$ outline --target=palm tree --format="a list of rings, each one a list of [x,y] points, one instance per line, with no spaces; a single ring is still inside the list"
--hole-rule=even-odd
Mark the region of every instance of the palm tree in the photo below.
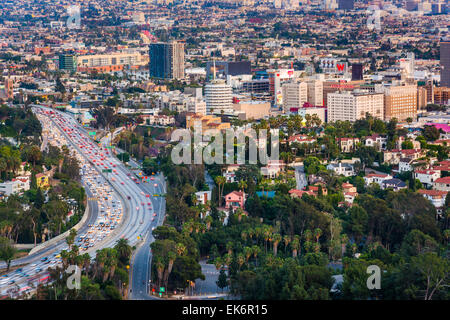
[[[230,275],[230,268],[232,260],[232,255],[230,254],[225,254],[223,258],[223,261],[226,266],[227,266],[229,275]]]
[[[252,248],[250,247],[244,247],[244,249],[243,250],[246,261],[247,264],[249,259],[253,253],[252,252]]]
[[[186,246],[182,243],[177,243],[175,247],[175,249],[178,255],[180,256],[184,255],[184,254],[186,251]]]
[[[341,235],[341,248],[342,256],[344,256],[346,249],[345,250],[346,246],[346,245],[348,241],[349,240],[347,235],[346,234],[342,234],[344,235]]]
[[[272,238],[273,240],[273,249],[274,255],[276,258],[277,254],[277,248],[279,243],[282,239],[281,235],[277,233],[275,233]]]
[[[244,242],[248,239],[247,238],[248,235],[246,230],[243,230],[241,233],[241,237]]]
[[[259,246],[255,245],[253,245],[252,248],[252,252],[255,259],[256,265],[258,264],[257,261],[257,256],[260,254],[261,250]]]
[[[316,228],[314,231],[314,236],[316,239],[316,243],[320,242],[319,241],[319,239],[322,234],[322,230],[320,228]]]
[[[168,285],[168,279],[173,267],[174,262],[177,256],[178,255],[174,252],[171,251],[167,253],[168,263],[168,267],[166,271],[165,278],[165,286],[167,289]]]
[[[123,262],[124,263],[128,263],[129,258],[132,252],[132,248],[131,247],[128,243],[128,240],[124,238],[122,238],[118,240],[114,248],[117,250],[119,258],[119,260]]]
[[[312,230],[306,229],[308,230],[305,230],[304,234],[304,238],[307,242],[308,241],[312,240],[313,235],[311,231]]]
[[[211,225],[211,224],[213,220],[213,218],[209,215],[205,217],[206,227],[209,232]]]
[[[246,190],[248,186],[246,182],[247,181],[241,180],[239,183],[239,189],[244,191]]]
[[[69,235],[66,239],[66,244],[67,242],[69,251],[71,250],[73,243],[74,245],[75,238],[77,234],[77,232],[76,230],[72,228],[69,233]]]
[[[222,198],[222,194],[224,185],[226,181],[226,178],[222,176],[218,176],[215,178],[215,182],[218,186],[218,197],[219,197],[218,201],[218,205],[219,207],[221,206]]]
[[[237,260],[236,260],[238,264],[239,268],[238,269],[239,272],[241,268],[245,261],[245,258],[243,254],[241,253],[239,253],[237,257]]]
[[[232,254],[233,244],[230,240],[228,243],[227,241],[226,248],[227,250],[229,255],[230,255]]]
[[[286,234],[283,238],[284,243],[285,247],[285,252],[286,254],[286,250],[288,246],[291,241],[291,238],[287,235]]]
[[[300,247],[300,239],[298,235],[295,235],[294,238],[291,243],[293,257],[296,258],[298,254],[298,251]]]
[[[161,257],[156,257],[155,260],[155,265],[157,270],[158,280],[158,287],[161,287],[161,283],[163,275],[164,267],[164,265],[162,261]]]
[[[217,257],[214,261],[214,266],[215,264],[216,270],[217,270],[221,269],[223,265],[223,259],[222,261],[221,257]]]
[[[247,233],[250,239],[252,239],[255,234],[255,233],[254,229],[250,228],[247,230]]]

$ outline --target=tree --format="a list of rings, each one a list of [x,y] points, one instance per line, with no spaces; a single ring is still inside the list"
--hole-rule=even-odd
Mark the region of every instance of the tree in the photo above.
[[[222,176],[218,176],[215,178],[215,182],[218,186],[218,204],[219,208],[222,202],[222,198],[223,188],[226,181],[226,178]]]
[[[220,273],[218,279],[216,282],[217,286],[222,290],[223,293],[223,289],[228,286],[227,276],[224,270],[223,269],[219,271],[221,272]]]
[[[439,257],[436,253],[432,252],[428,252],[412,258],[412,268],[417,270],[422,277],[422,281],[425,285],[424,300],[432,300],[435,293],[441,290],[448,290],[449,282],[450,268],[450,264],[448,259],[443,258]]]
[[[9,271],[10,265],[11,262],[15,255],[17,251],[15,247],[11,244],[11,242],[8,238],[2,237],[0,237],[0,260],[4,261],[7,265],[7,271]]]
[[[434,141],[438,139],[440,135],[440,133],[438,129],[436,127],[432,126],[425,126],[424,129],[423,135],[427,141]]]
[[[273,243],[273,249],[274,255],[276,258],[277,254],[277,251],[278,245],[282,239],[282,236],[280,234],[276,233],[275,234],[274,233],[272,237]]]

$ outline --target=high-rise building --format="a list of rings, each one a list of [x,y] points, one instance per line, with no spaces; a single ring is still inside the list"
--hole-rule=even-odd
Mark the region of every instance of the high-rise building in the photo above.
[[[444,105],[449,105],[450,101],[450,87],[436,87],[434,91],[434,103]]]
[[[59,69],[62,70],[66,70],[72,72],[78,71],[77,70],[77,57],[73,55],[68,54],[64,54],[59,56]]]
[[[343,10],[350,10],[354,9],[354,0],[339,0],[338,3],[338,9]]]
[[[443,87],[450,87],[450,42],[440,42],[440,57],[441,75],[440,86]]]
[[[293,69],[271,69],[267,70],[269,81],[269,92],[274,98],[274,105],[282,105],[283,101],[282,100],[282,92],[281,87],[283,83],[288,81],[294,78],[295,74]]]
[[[232,90],[231,86],[227,84],[222,80],[214,80],[205,85],[205,96],[207,112],[209,114],[221,114],[223,110],[223,112],[232,112]]]
[[[214,61],[215,65],[216,77],[221,78],[225,78],[229,75],[233,76],[242,75],[251,75],[251,65],[250,61]],[[212,79],[214,71],[213,62],[207,62],[206,71],[206,79]]]
[[[367,112],[373,116],[382,120],[384,119],[383,110],[383,93],[370,93],[368,92],[356,90],[352,92],[344,92],[328,93],[328,112],[327,110],[328,117],[328,122],[334,122],[338,120],[345,121],[347,120],[352,122],[365,117]]]
[[[284,83],[282,86],[282,90],[283,108],[284,112],[289,112],[291,108],[301,108],[306,101],[307,103],[308,95],[307,82],[300,82],[294,81],[292,82]]]
[[[4,82],[6,96],[8,99],[12,99],[13,97],[13,87],[14,81],[11,79],[10,78],[6,78]]]
[[[307,102],[314,106],[323,106],[323,81],[319,80],[312,79],[307,81]]]
[[[385,96],[384,97],[384,117],[386,121],[396,117],[399,121],[406,121],[407,118],[415,119],[417,116],[417,85],[392,85],[387,87],[383,87],[377,90],[377,92],[383,92]]]
[[[363,64],[359,63],[355,63],[353,64],[352,65],[352,81],[359,80],[363,80]]]
[[[176,41],[165,43],[153,43],[149,45],[150,64],[149,68],[151,77],[162,79],[183,79],[185,76],[185,65],[184,42]]]
[[[427,99],[427,91],[423,86],[421,87],[417,87],[417,112],[420,113],[426,111]]]

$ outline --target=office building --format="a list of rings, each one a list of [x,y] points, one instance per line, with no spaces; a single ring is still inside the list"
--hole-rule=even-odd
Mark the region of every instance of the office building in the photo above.
[[[205,85],[205,96],[207,112],[209,114],[220,114],[226,112],[232,112],[232,89],[230,85],[226,84],[226,82],[222,80],[215,80]]]
[[[268,69],[267,72],[269,80],[269,93],[273,96],[274,100],[274,104],[279,106],[283,104],[282,92],[281,88],[283,83],[289,81],[295,77],[294,69]]]
[[[443,87],[450,87],[450,42],[440,42],[440,57],[441,75],[440,86]]]
[[[154,43],[150,44],[149,48],[150,64],[149,68],[151,77],[162,79],[183,79],[185,76],[185,63],[184,42],[176,41],[165,43]]]
[[[350,10],[354,9],[354,0],[339,0],[338,3],[338,9],[343,10]]]
[[[234,76],[243,75],[251,75],[251,65],[250,61],[235,61],[237,62],[229,61],[217,61],[213,62],[207,62],[206,71],[207,71],[206,76],[208,80],[213,78],[214,70],[214,63],[215,65],[216,78],[222,78],[226,79],[228,75]]]
[[[308,95],[307,82],[302,82],[295,81],[291,82],[285,83],[282,86],[283,109],[286,114],[292,108],[301,108],[306,101],[307,103]]]
[[[417,115],[417,85],[394,85],[385,87],[377,92],[384,92],[384,117],[386,121],[388,121],[393,118],[397,118],[399,122],[400,121],[405,121],[409,118],[416,119]]]
[[[449,103],[450,101],[450,87],[438,87],[434,89],[434,103],[442,105],[450,105]]]
[[[363,80],[363,65],[359,63],[354,63],[356,64],[352,64],[352,81],[359,80]]]
[[[328,93],[328,117],[328,122],[334,122],[338,120],[345,121],[347,120],[352,122],[366,117],[366,112],[377,118],[384,120],[383,107],[384,101],[382,93],[368,93],[368,92],[356,90],[352,92],[346,92]]]
[[[314,80],[308,80],[307,83],[307,102],[314,106],[322,106],[324,105],[323,98],[323,82],[320,80],[316,80],[312,79]]]
[[[95,71],[101,73],[115,72],[122,71],[125,69],[135,68],[146,65],[148,61],[147,57],[137,52],[128,53],[126,52],[114,52],[116,53],[103,54],[87,55],[79,56],[77,59],[77,70],[81,72],[90,72]]]
[[[59,56],[59,69],[61,70],[65,70],[71,72],[76,72],[77,70],[77,60],[76,56],[72,55],[65,54]]]

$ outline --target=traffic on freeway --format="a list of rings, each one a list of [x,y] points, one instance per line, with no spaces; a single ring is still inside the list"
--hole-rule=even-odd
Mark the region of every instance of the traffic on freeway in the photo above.
[[[143,240],[143,235],[147,235],[157,224],[162,213],[153,209],[153,195],[158,192],[160,182],[152,184],[138,185],[139,180],[132,171],[128,170],[111,152],[106,144],[97,144],[90,138],[88,133],[70,115],[40,106],[34,106],[33,110],[41,122],[43,129],[48,135],[46,140],[48,144],[60,147],[66,145],[68,149],[79,161],[81,181],[85,188],[88,201],[88,207],[87,218],[78,231],[75,243],[79,248],[81,254],[87,252],[94,258],[96,250],[107,247],[113,247],[119,238],[126,238],[132,246]],[[42,249],[35,252],[26,257],[12,261],[11,266],[21,267],[4,275],[0,278],[0,297],[8,295],[14,297],[24,292],[30,292],[40,283],[48,281],[48,268],[61,264],[60,251],[69,249],[63,237],[55,242],[51,238]]]

